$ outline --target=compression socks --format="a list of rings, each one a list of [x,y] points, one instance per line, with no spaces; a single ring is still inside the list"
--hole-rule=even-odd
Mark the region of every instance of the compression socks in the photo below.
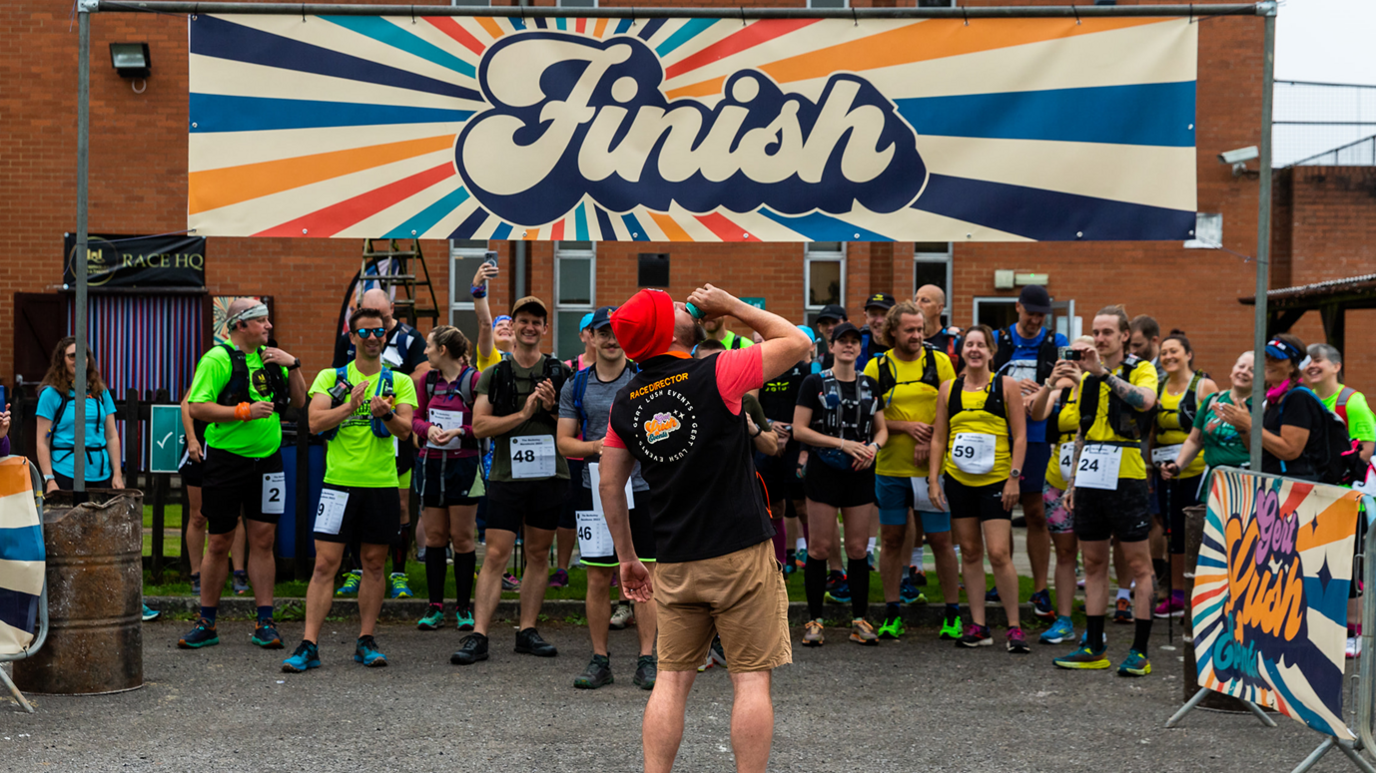
[[[214,607],[201,606],[201,617],[207,621],[212,627],[215,625],[218,608]]]
[[[272,605],[257,606],[257,619],[259,624],[272,622],[274,609]]]
[[[456,582],[457,598],[457,609],[462,610],[471,607],[471,602],[476,564],[476,551],[472,551],[465,553],[456,553],[454,557],[454,570]]]
[[[852,611],[853,619],[864,619],[867,615],[869,600],[870,573],[867,559],[863,557],[858,559],[848,559],[847,566],[850,590],[852,595]]]
[[[406,573],[406,559],[409,545],[410,529],[410,523],[403,523],[391,543],[391,554],[393,569],[393,573]]]
[[[442,547],[428,548],[425,557],[425,572],[429,602],[433,605],[443,605],[445,582],[448,566],[446,558],[446,550]]]
[[[1132,649],[1133,649],[1145,655],[1148,651],[1149,647],[1149,639],[1153,622],[1151,618],[1135,620],[1135,634]]]
[[[916,567],[918,571],[924,571],[924,566],[925,558],[924,556],[925,546],[917,546],[912,551],[910,561],[910,565]]]
[[[1101,652],[1104,648],[1103,639],[1104,631],[1105,615],[1087,615],[1086,643],[1093,652]]]
[[[826,559],[819,559],[809,554],[804,569],[804,582],[809,614],[809,619],[817,619],[822,617],[823,605],[823,597],[825,592],[828,571]]]

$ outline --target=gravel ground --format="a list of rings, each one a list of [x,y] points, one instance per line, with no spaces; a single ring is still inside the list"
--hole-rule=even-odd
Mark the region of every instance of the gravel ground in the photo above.
[[[451,771],[639,771],[639,722],[648,694],[631,685],[636,646],[634,629],[610,634],[616,684],[592,692],[571,687],[590,651],[584,628],[550,623],[541,632],[562,650],[558,658],[542,659],[513,654],[514,628],[498,628],[490,661],[462,669],[447,662],[460,637],[452,628],[427,633],[401,624],[380,626],[378,638],[392,665],[368,670],[351,661],[355,622],[327,623],[322,643],[323,668],[299,676],[280,673],[281,652],[263,652],[249,645],[250,623],[223,622],[220,646],[192,653],[176,650],[175,641],[188,623],[168,621],[145,626],[144,688],[121,694],[90,697],[30,696],[39,713],[29,716],[11,702],[0,702],[0,758],[6,771]],[[996,647],[959,651],[927,630],[910,631],[903,641],[865,649],[847,643],[844,630],[834,629],[822,649],[794,648],[795,662],[775,674],[776,733],[770,771],[1056,771],[1060,772],[1290,770],[1323,739],[1284,716],[1272,730],[1250,717],[1197,710],[1175,731],[1162,726],[1181,703],[1181,668],[1161,629],[1153,641],[1154,675],[1128,680],[1107,672],[1064,672],[1050,665],[1064,647],[1035,646],[1030,656],[1015,657]],[[730,684],[728,675],[716,668],[698,677],[677,770],[734,771],[729,742]],[[1110,654],[1115,663],[1127,652],[1129,629],[1110,627]],[[1347,761],[1334,752],[1315,771],[1347,770]],[[281,626],[290,647],[301,634],[300,622]]]

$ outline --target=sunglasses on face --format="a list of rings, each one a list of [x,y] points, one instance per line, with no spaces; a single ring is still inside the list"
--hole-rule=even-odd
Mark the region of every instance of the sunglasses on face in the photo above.
[[[363,328],[355,330],[353,333],[363,339],[374,337],[381,339],[385,337],[386,331],[385,327],[379,327],[375,328]]]

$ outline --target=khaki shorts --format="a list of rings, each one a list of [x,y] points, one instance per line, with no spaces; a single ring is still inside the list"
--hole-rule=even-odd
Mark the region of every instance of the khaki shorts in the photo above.
[[[654,598],[657,604],[658,646],[658,668],[663,671],[695,671],[705,660],[715,632],[720,635],[729,672],[766,671],[791,662],[792,646],[787,622],[788,600],[785,584],[770,539],[751,547],[710,559],[676,563],[660,563],[654,575]]]

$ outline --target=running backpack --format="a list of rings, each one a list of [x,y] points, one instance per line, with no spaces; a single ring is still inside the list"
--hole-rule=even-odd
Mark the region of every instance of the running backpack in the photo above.
[[[574,376],[573,390],[572,394],[574,410],[580,418],[580,438],[586,438],[587,418],[583,408],[583,401],[591,375],[591,371],[596,365],[590,365],[577,372]],[[625,369],[634,374],[639,372],[637,365],[628,360]]]
[[[1041,334],[1041,339],[1037,345],[1036,381],[1043,384],[1049,377],[1059,356],[1054,333],[1043,327]],[[1016,347],[1013,341],[1011,328],[999,328],[996,335],[997,343],[997,351],[994,357],[993,371],[999,375],[1012,359]]]
[[[879,391],[881,395],[889,395],[899,385],[896,366],[892,364],[890,356],[891,350],[879,354],[874,358],[877,364]],[[925,354],[922,374],[917,383],[922,383],[939,390],[940,383],[935,355],[936,349],[929,344],[923,343],[923,349]]]
[[[997,417],[1007,419],[1007,415],[1004,397],[1004,386],[1002,382],[1002,376],[992,375],[990,384],[984,390],[988,393],[985,404],[981,410]],[[950,391],[948,402],[948,419],[953,417],[958,413],[964,410],[962,396],[965,377],[961,376],[954,381]]]
[[[1321,435],[1320,456],[1315,461],[1315,472],[1320,482],[1334,485],[1347,486],[1365,481],[1367,464],[1360,459],[1360,442],[1350,438],[1346,424],[1338,414],[1328,410],[1321,399],[1308,387],[1297,385],[1282,397],[1279,408],[1282,413],[1288,400],[1296,393],[1303,392],[1318,403],[1324,417],[1319,426],[1312,428],[1310,432],[1317,432]],[[1286,463],[1281,461],[1282,474],[1286,473]]]
[[[1108,426],[1115,434],[1139,442],[1148,435],[1159,408],[1159,404],[1146,411],[1139,411],[1125,404],[1123,400],[1110,390],[1108,398]],[[1087,434],[1096,419],[1100,395],[1100,388],[1106,377],[1091,377],[1085,380],[1080,399],[1080,421],[1081,431]],[[1152,366],[1133,355],[1128,355],[1120,366],[1119,377],[1131,384],[1131,377],[1136,368]]]
[[[386,438],[392,436],[382,419],[370,416],[370,426],[374,436],[381,438]],[[380,373],[384,385],[379,394],[385,396],[393,394],[393,373],[390,369],[383,367]],[[343,384],[350,389],[347,377],[347,366],[335,368],[336,376],[336,384]],[[342,396],[337,398],[331,393],[331,409],[336,408],[348,401],[348,391],[345,389]],[[333,440],[337,433],[342,423],[317,434],[325,440]]]
[[[58,445],[55,436],[56,429],[62,420],[68,405],[73,402],[72,396],[64,392],[60,394],[59,406],[52,420],[50,428],[47,434],[51,451],[66,451],[64,458],[73,454],[75,449],[75,445]],[[95,398],[96,408],[96,419],[97,427],[101,425],[105,416],[104,409],[104,402],[101,398],[109,391],[105,390],[99,395],[87,395]],[[86,446],[88,461],[92,461],[93,452],[106,451],[106,445],[92,445],[88,442]],[[58,457],[54,454],[53,461],[57,461]],[[56,391],[56,387],[48,386],[52,389]]]
[[[217,397],[217,405],[232,406],[251,401],[251,374],[248,367],[246,354],[237,347],[228,342],[223,342],[218,345],[226,350],[231,364],[231,376],[225,387]],[[273,403],[274,409],[279,415],[290,406],[290,395],[286,382],[283,378],[280,366],[273,366],[265,364],[262,370],[265,382],[264,387],[258,390],[260,394],[267,394],[269,401]],[[261,357],[261,347],[258,351]]]
[[[495,370],[491,381],[489,397],[495,416],[507,416],[517,412],[517,391],[513,360],[506,356],[494,366]],[[561,392],[564,381],[568,378],[568,370],[561,361],[548,355],[542,355],[542,374],[539,380],[547,379],[551,381],[556,396]],[[537,411],[536,417],[544,417],[548,420],[550,412]],[[552,414],[557,417],[557,408]]]
[[[1203,379],[1209,377],[1202,371],[1196,371],[1185,394],[1181,398],[1177,412],[1181,431],[1187,434],[1192,430],[1194,421],[1200,409],[1197,394],[1198,385]],[[1158,399],[1158,406],[1166,388],[1166,381],[1162,380],[1158,385],[1157,395]],[[1158,413],[1166,413],[1166,411],[1158,409]]]

